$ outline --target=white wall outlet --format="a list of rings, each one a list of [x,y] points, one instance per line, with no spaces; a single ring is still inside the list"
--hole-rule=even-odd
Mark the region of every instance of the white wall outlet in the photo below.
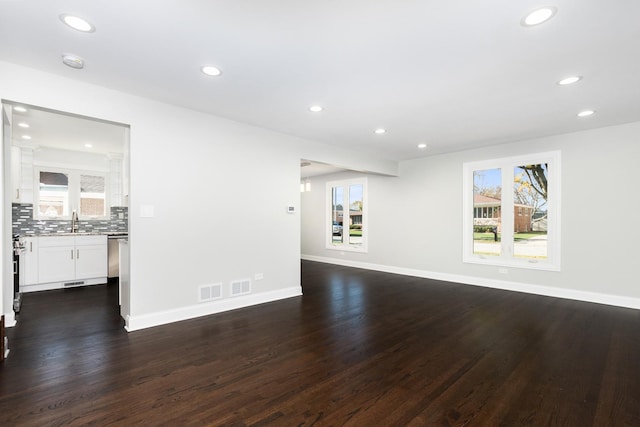
[[[256,273],[254,276],[254,280],[263,280],[264,278],[264,277],[263,273]]]
[[[124,219],[124,214],[125,213],[122,212],[118,213],[118,219]]]
[[[503,274],[508,274],[508,269],[506,268],[499,268],[498,271],[498,273]]]

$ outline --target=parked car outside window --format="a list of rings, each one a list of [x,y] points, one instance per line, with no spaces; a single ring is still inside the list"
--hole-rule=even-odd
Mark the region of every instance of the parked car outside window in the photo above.
[[[342,235],[343,227],[344,226],[340,225],[337,221],[334,221],[333,224],[333,235],[336,236]]]

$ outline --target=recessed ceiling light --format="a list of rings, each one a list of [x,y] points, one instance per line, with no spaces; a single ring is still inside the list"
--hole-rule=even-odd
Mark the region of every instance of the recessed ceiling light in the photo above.
[[[557,8],[553,6],[547,6],[545,7],[539,8],[529,13],[523,17],[521,21],[521,25],[528,27],[535,26],[545,22],[553,17],[557,13]]]
[[[206,75],[211,76],[218,76],[222,74],[221,70],[214,66],[208,65],[201,67],[201,71]]]
[[[581,80],[582,80],[583,77],[581,76],[569,76],[571,77],[567,77],[557,82],[558,85],[569,85],[577,82]]]
[[[31,140],[32,138],[31,136],[27,135],[22,135],[22,139],[27,140]]]
[[[26,128],[25,129],[30,127],[29,124],[28,124],[24,122],[20,122],[19,124],[18,122],[18,126],[22,128]]]
[[[579,117],[587,117],[592,115],[596,113],[595,112],[594,110],[585,110],[580,112],[576,115]]]
[[[319,105],[313,105],[308,108],[310,112],[319,112],[323,111],[323,107]]]
[[[86,143],[85,142],[84,147],[88,148],[92,148],[94,146],[90,143]]]
[[[424,149],[427,148],[427,144],[425,143],[421,143],[416,146],[420,149]]]
[[[84,67],[84,60],[80,57],[76,55],[72,54],[63,54],[62,57],[62,62],[66,65],[72,68],[77,69],[83,69]]]
[[[61,21],[70,27],[76,30],[83,32],[95,32],[95,27],[86,20],[77,16],[70,15],[66,14],[62,14],[60,17]]]
[[[23,113],[27,111],[27,109],[23,107],[19,106],[17,106],[13,108],[14,111],[21,112]]]
[[[379,128],[374,131],[375,134],[382,134],[386,133],[386,130],[382,128]]]

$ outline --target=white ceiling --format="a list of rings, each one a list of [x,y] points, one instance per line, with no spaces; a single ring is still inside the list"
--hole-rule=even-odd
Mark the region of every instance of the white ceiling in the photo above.
[[[640,120],[640,24],[640,0],[553,0],[543,3],[557,6],[557,15],[542,25],[525,29],[519,22],[525,13],[541,5],[537,0],[376,0],[327,0],[316,2],[297,0],[227,1],[215,0],[145,1],[115,0],[105,1],[16,0],[0,2],[0,59],[329,144],[374,153],[384,158],[399,160]],[[58,17],[63,13],[80,15],[95,25],[97,31],[86,34],[66,27]],[[85,70],[70,69],[61,63],[61,53],[74,53],[86,59]],[[205,64],[217,65],[224,74],[214,78],[202,75],[198,69]],[[555,82],[574,73],[585,77],[577,84],[561,88]],[[592,117],[576,118],[576,114],[585,108],[598,111]],[[306,108],[314,103],[324,105],[323,113],[311,113]],[[388,129],[384,136],[372,133],[377,126]],[[421,141],[430,145],[425,151],[415,148]]]
[[[99,154],[122,154],[126,143],[125,126],[87,118],[54,112],[28,106],[26,112],[21,112],[14,109],[12,113],[12,137],[14,145],[26,146],[35,148],[45,147]],[[22,123],[27,124],[29,128],[23,128],[18,125]],[[25,140],[22,136],[29,136],[30,140]]]
[[[301,166],[301,178],[308,178],[316,176],[326,175],[340,172],[345,171],[345,169],[322,163],[302,159],[300,164]]]

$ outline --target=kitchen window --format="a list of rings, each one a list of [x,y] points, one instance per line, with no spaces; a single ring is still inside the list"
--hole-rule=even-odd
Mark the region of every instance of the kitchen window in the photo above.
[[[368,232],[367,219],[367,178],[328,182],[326,186],[327,205],[326,228],[326,248],[347,251],[366,252]]]
[[[70,217],[69,183],[69,177],[68,173],[47,171],[38,171],[38,182],[39,184],[36,198],[38,200],[36,213],[39,217],[45,219]]]
[[[92,174],[80,174],[80,196],[79,215],[82,217],[102,217],[106,216],[106,201],[105,176],[103,176]]]
[[[560,151],[467,163],[463,164],[463,262],[557,271],[560,267]]]
[[[108,207],[107,178],[105,173],[49,168],[36,168],[35,173],[36,182],[34,198],[36,208],[34,212],[35,219],[48,220],[67,220],[71,218],[72,211],[76,210],[80,218],[87,219],[108,219],[107,205]]]

